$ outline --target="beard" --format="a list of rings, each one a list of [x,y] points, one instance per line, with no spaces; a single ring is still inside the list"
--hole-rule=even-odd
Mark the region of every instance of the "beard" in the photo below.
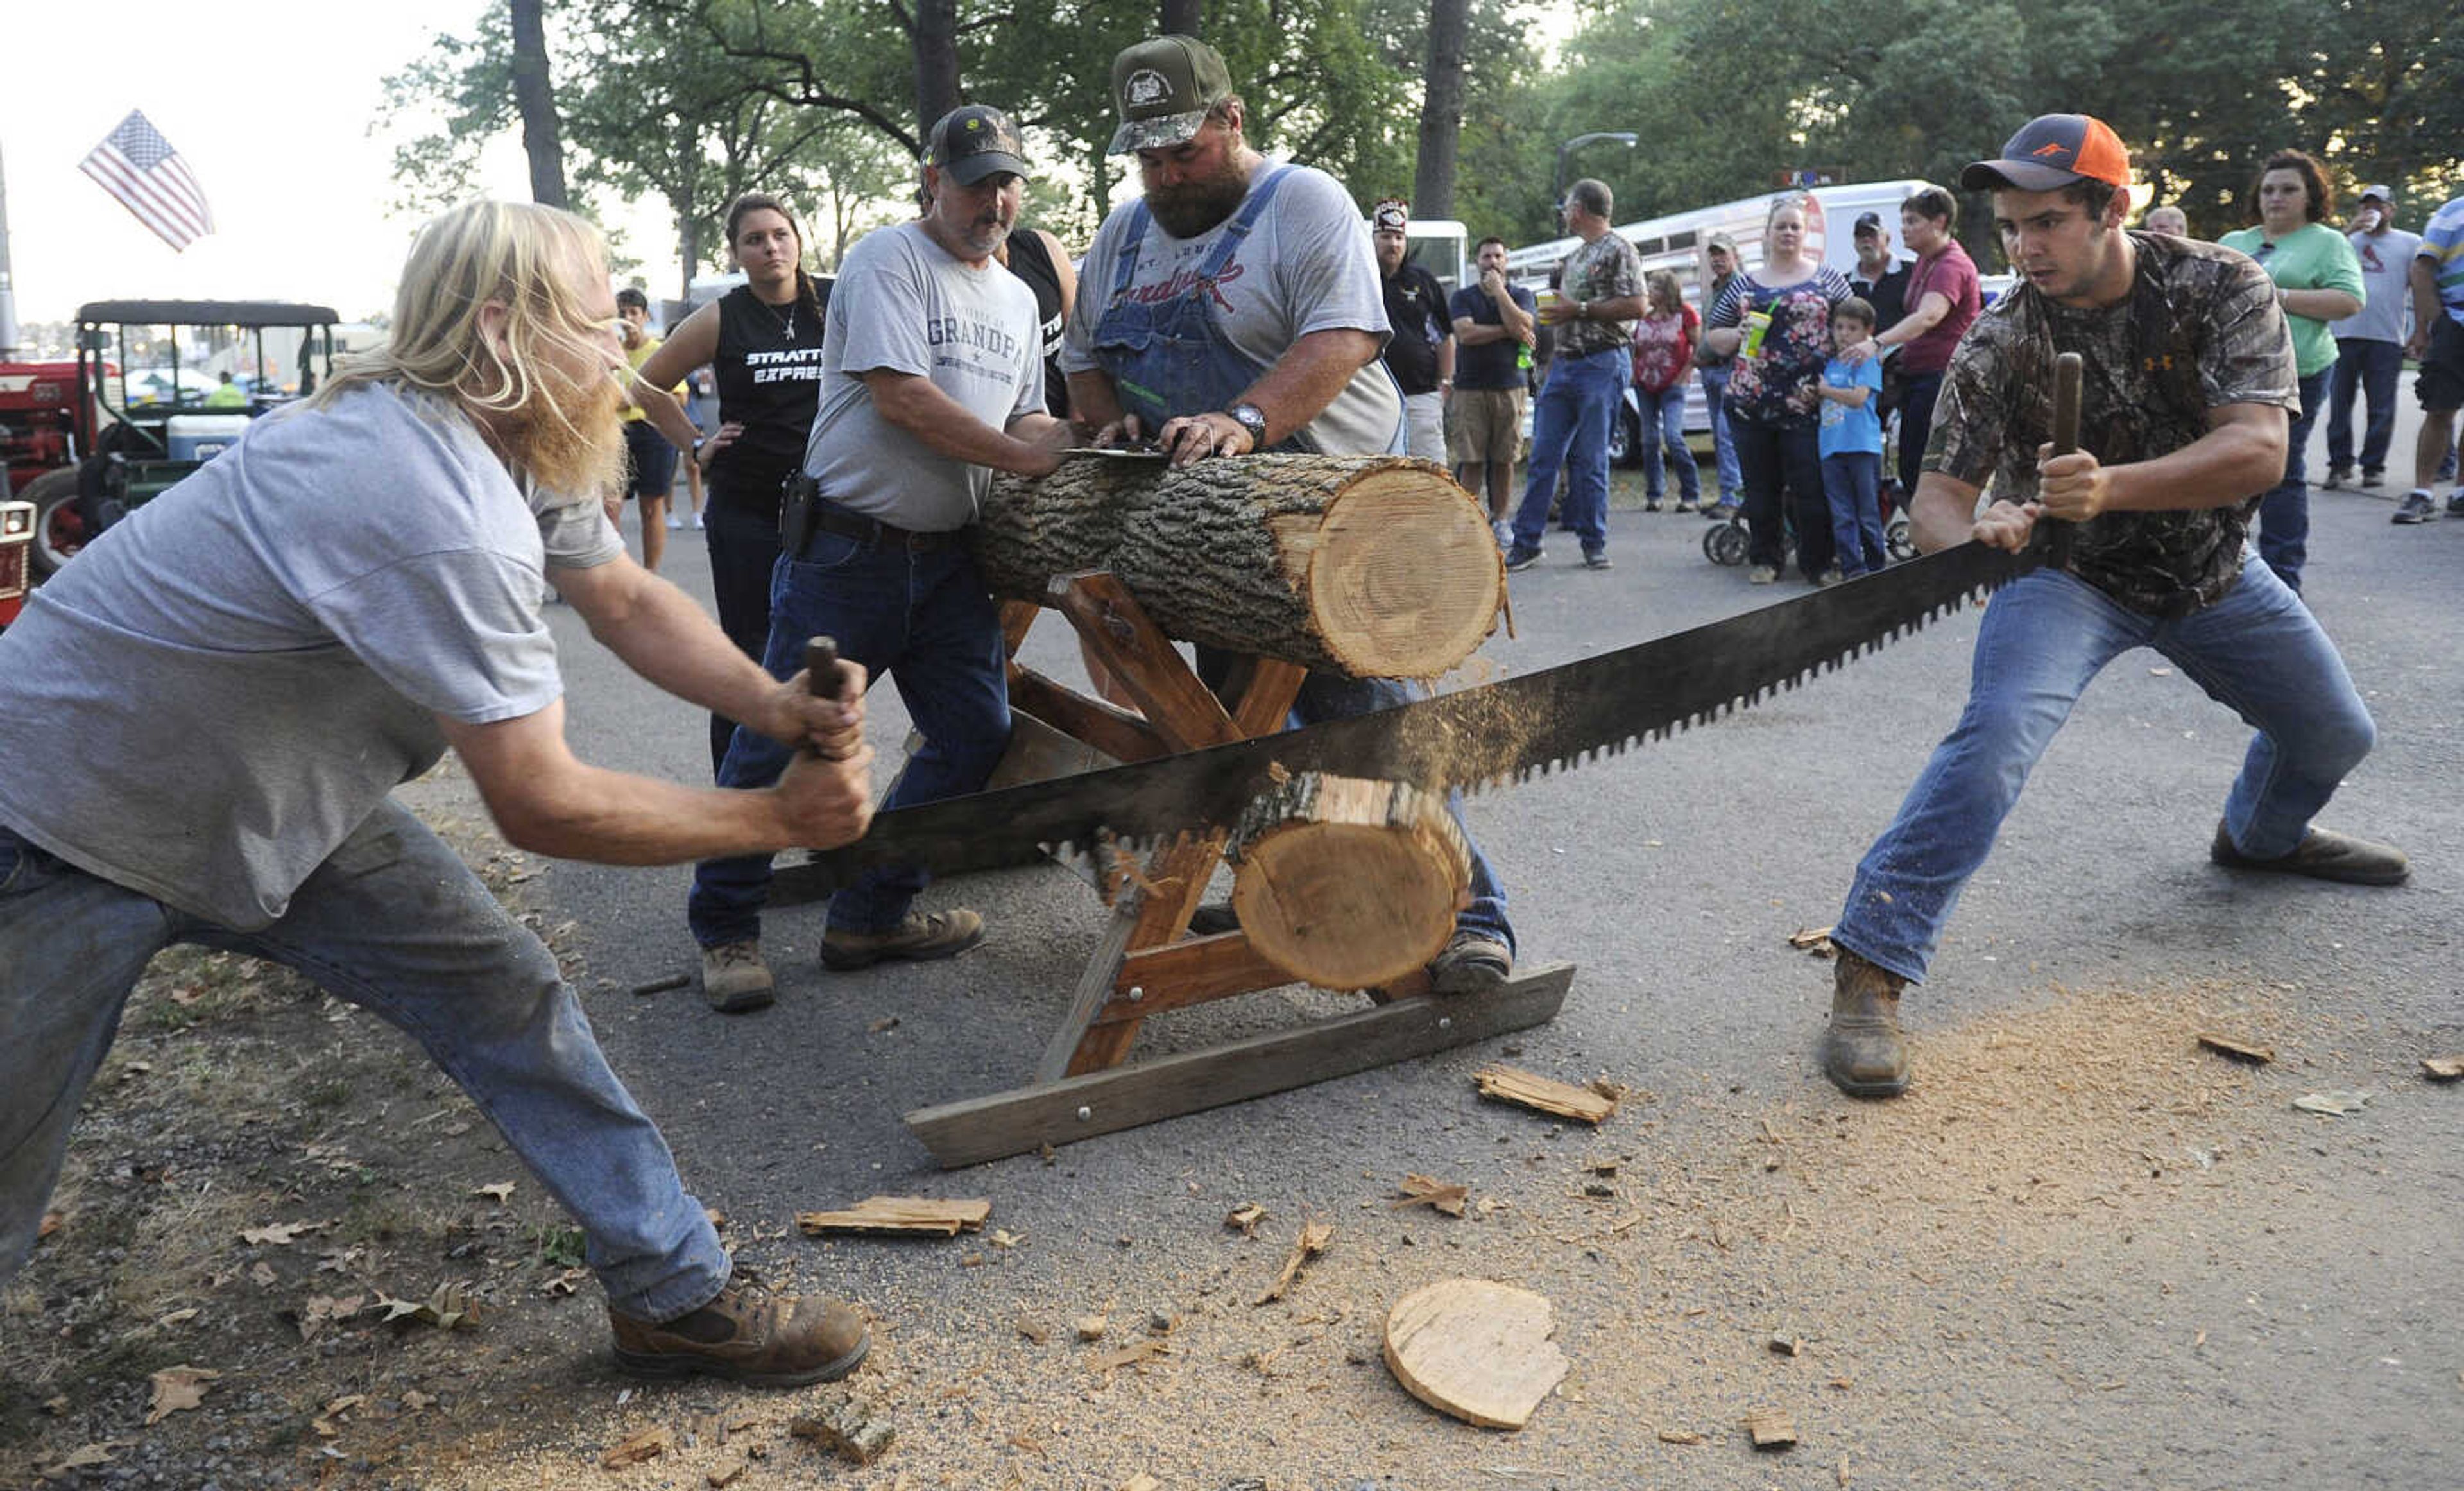
[[[1228,219],[1246,198],[1249,185],[1247,174],[1227,152],[1224,170],[1214,178],[1148,190],[1145,197],[1154,217],[1173,238],[1185,239],[1199,236]]]
[[[620,412],[624,397],[611,379],[602,378],[579,386],[554,370],[542,369],[535,395],[508,416],[508,444],[514,456],[539,485],[572,501],[595,500],[620,487],[626,472],[627,453]]]

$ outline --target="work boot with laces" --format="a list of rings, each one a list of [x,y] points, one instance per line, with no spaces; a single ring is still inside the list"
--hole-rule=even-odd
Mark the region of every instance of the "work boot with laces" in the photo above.
[[[1842,1092],[1857,1098],[1885,1098],[1899,1095],[1906,1086],[1910,1059],[1897,1013],[1905,980],[1841,947],[1837,952],[1834,1000],[1823,1048],[1824,1073]]]
[[[833,927],[825,932],[820,960],[825,968],[836,971],[858,970],[887,960],[925,961],[951,957],[976,946],[983,938],[982,919],[971,910],[956,909],[947,912],[909,913],[899,924],[879,933],[859,933]]]
[[[869,1351],[869,1334],[853,1307],[830,1297],[776,1295],[758,1284],[738,1280],[701,1307],[664,1324],[645,1324],[609,1310],[617,1364],[630,1372],[650,1376],[708,1375],[758,1386],[789,1387],[837,1379],[855,1369]]]
[[[763,1008],[775,1002],[774,980],[761,957],[759,941],[750,939],[709,946],[702,949],[702,984],[705,1000],[715,1012],[729,1013],[746,1013]]]

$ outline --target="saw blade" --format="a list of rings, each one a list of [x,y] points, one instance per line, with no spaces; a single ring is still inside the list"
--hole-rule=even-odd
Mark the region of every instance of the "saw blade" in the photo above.
[[[1099,842],[1130,850],[1226,826],[1281,774],[1312,770],[1475,791],[1574,767],[1719,718],[1878,648],[2037,567],[2040,548],[2013,553],[1971,542],[1791,600],[1529,675],[1359,716],[1132,765],[899,809],[877,815],[864,839],[780,869],[774,899],[781,902],[842,887],[867,868],[914,864],[943,875],[1026,863],[1064,848],[1089,854]]]

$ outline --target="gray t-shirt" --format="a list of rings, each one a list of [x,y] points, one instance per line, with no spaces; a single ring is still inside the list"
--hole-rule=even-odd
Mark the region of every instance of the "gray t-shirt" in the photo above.
[[[109,530],[41,589],[0,642],[0,760],[48,766],[0,772],[0,823],[78,868],[232,929],[257,930],[282,916],[293,891],[399,783],[429,769],[446,748],[436,715],[478,724],[531,715],[561,696],[555,647],[540,613],[544,567],[604,565],[624,551],[597,503],[526,495],[465,416],[439,401],[378,386],[257,421],[238,444]]]
[[[808,443],[804,468],[829,501],[900,527],[932,533],[961,528],[974,521],[991,482],[991,468],[940,456],[881,415],[861,374],[881,369],[923,376],[978,418],[998,430],[1044,406],[1041,323],[1033,291],[996,260],[975,267],[949,254],[916,222],[876,230],[858,242],[842,266],[828,307],[822,396]]]
[[[2346,234],[2361,269],[2365,292],[2365,308],[2353,316],[2331,323],[2329,330],[2335,338],[2399,343],[2405,340],[2409,315],[2409,272],[2412,260],[2420,252],[2421,236],[2399,229],[2387,229],[2376,234],[2355,232]]]
[[[1343,186],[1322,171],[1299,166],[1289,169],[1254,230],[1210,286],[1218,329],[1263,371],[1277,363],[1301,336],[1327,329],[1357,329],[1375,334],[1381,348],[1390,333],[1379,274],[1366,225]],[[1318,451],[1332,454],[1378,454],[1394,449],[1402,415],[1401,394],[1380,360],[1372,359],[1306,430],[1307,440]],[[1111,299],[1134,203],[1116,210],[1104,222],[1079,274],[1079,289],[1061,356],[1062,367],[1072,373],[1098,368],[1092,350],[1095,328]],[[1175,239],[1150,218],[1128,294],[1148,304],[1199,291],[1198,278],[1237,212],[1197,238]],[[1264,159],[1250,176],[1252,192],[1277,166]]]

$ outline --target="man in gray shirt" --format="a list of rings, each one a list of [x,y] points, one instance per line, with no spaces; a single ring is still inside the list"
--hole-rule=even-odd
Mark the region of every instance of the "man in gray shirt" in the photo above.
[[[923,217],[869,234],[846,257],[830,301],[821,398],[802,478],[788,490],[766,665],[780,676],[792,672],[806,635],[831,634],[844,656],[893,679],[926,745],[909,761],[884,806],[896,808],[979,790],[1000,759],[1009,736],[1005,650],[996,609],[963,540],[997,470],[1040,477],[1056,469],[1072,430],[1045,412],[1039,312],[1033,292],[994,257],[1018,219],[1025,169],[1018,128],[1001,110],[974,104],[952,112],[933,128]],[[833,898],[821,953],[824,968],[848,971],[885,960],[953,957],[981,941],[982,920],[972,910],[912,911],[927,878],[919,867],[875,870]],[[687,912],[703,958],[704,997],[721,1013],[743,1013],[771,1003],[774,980],[759,950],[759,918],[771,879],[768,855],[715,858],[698,867]],[[721,785],[757,787],[777,779],[789,754],[775,739],[739,728],[718,773]]]
[[[2360,208],[2347,236],[2361,268],[2365,294],[2364,309],[2330,325],[2339,351],[2331,381],[2326,428],[2329,471],[2323,488],[2334,491],[2353,479],[2355,460],[2351,419],[2356,391],[2363,395],[2366,411],[2359,461],[2361,487],[2380,487],[2392,436],[2409,300],[2409,272],[2421,242],[2420,235],[2395,228],[2390,187],[2370,184],[2363,189]]]
[[[386,347],[349,363],[313,400],[256,423],[239,444],[119,524],[46,586],[0,643],[0,760],[66,764],[58,770],[0,772],[0,1280],[28,1257],[83,1092],[110,1045],[129,992],[155,951],[185,942],[280,962],[402,1028],[460,1083],[586,1234],[588,1261],[606,1290],[620,1365],[653,1375],[703,1372],[763,1384],[809,1383],[851,1371],[869,1346],[862,1320],[844,1302],[740,1288],[700,1203],[684,1191],[666,1146],[607,1066],[555,958],[389,790],[455,750],[508,840],[534,853],[641,865],[856,838],[870,819],[859,671],[829,700],[765,676],[684,594],[631,563],[599,503],[622,471],[615,307],[598,234],[579,217],[526,204],[474,203],[427,226],[404,271]],[[811,750],[772,790],[688,789],[585,766],[566,747],[557,650],[539,611],[548,577],[603,641],[662,688]]]

